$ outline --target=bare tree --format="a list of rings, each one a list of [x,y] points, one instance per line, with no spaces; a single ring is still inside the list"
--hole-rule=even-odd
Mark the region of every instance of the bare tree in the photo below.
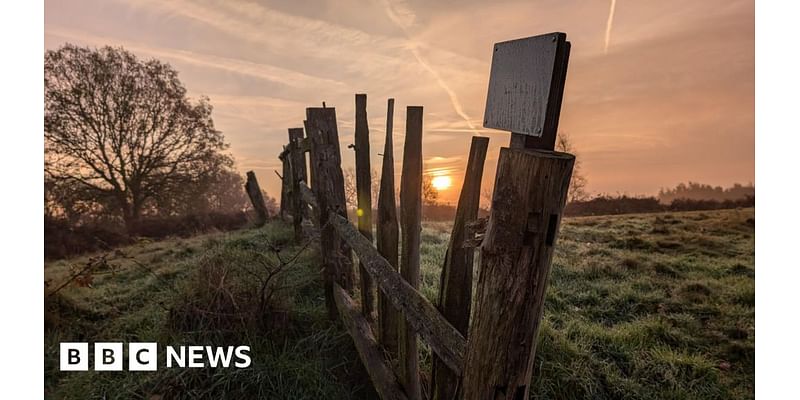
[[[57,50],[45,52],[45,173],[50,181],[60,183],[66,182],[81,188],[87,195],[111,205],[122,217],[129,232],[133,232],[147,203],[164,198],[185,184],[199,181],[231,163],[230,157],[221,152],[227,148],[222,134],[215,129],[211,116],[212,108],[206,97],[194,102],[190,101],[176,71],[169,65],[156,60],[143,61],[122,48],[105,47],[98,49],[83,48],[68,44]]]
[[[348,209],[353,209],[357,208],[357,196],[356,173],[354,167],[348,167],[343,170],[344,182],[344,189],[346,202]],[[377,170],[373,169],[371,173],[372,182],[371,187],[372,204],[377,205],[377,199],[380,188],[379,179],[380,175]]]
[[[422,185],[422,190],[423,204],[429,206],[438,205],[439,191],[432,185],[432,176],[424,175]]]
[[[557,151],[565,152],[575,154],[576,158],[570,183],[568,194],[568,202],[582,201],[588,199],[589,195],[586,189],[588,181],[584,175],[582,169],[582,165],[570,138],[568,134],[564,132],[559,132],[557,139],[556,146]]]

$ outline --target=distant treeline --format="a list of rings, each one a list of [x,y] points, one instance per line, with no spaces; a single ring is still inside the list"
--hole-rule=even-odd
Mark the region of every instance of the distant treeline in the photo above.
[[[682,183],[671,189],[661,189],[656,196],[601,195],[585,200],[574,200],[567,204],[564,215],[571,216],[612,215],[618,214],[705,210],[726,209],[755,206],[755,187],[751,184],[746,185],[734,184],[729,188],[715,187],[690,181],[687,185]],[[423,208],[423,219],[431,221],[448,221],[454,219],[456,209],[454,205],[434,204],[425,204]],[[481,217],[486,217],[490,211],[482,208],[479,212]]]
[[[665,204],[669,204],[676,200],[714,200],[722,202],[728,200],[734,201],[744,199],[748,197],[755,197],[755,188],[753,184],[743,185],[736,183],[730,188],[724,188],[720,186],[713,187],[710,185],[693,182],[687,184],[681,183],[674,188],[668,189],[661,189],[657,196],[658,200]]]
[[[572,202],[567,205],[565,211],[566,216],[614,215],[619,214],[679,211],[709,210],[754,207],[755,203],[755,196],[749,196],[733,200],[684,199],[676,199],[667,204],[654,197],[633,197],[625,195],[615,197],[607,196],[600,196],[589,200]]]
[[[652,196],[644,197],[638,197],[623,195],[617,196],[600,196],[587,200],[568,203],[565,209],[565,216],[572,216],[615,215],[620,214],[664,212],[673,211],[686,211],[709,210],[755,207],[755,196],[749,196],[735,200],[681,199],[676,199],[668,204],[663,203],[657,198]],[[427,221],[451,221],[455,218],[456,207],[452,205],[438,205],[423,205],[423,219]],[[488,216],[489,210],[482,208],[478,211],[480,217]]]
[[[657,196],[600,195],[590,199],[570,202],[565,208],[565,215],[572,216],[607,215],[635,213],[644,213],[674,211],[685,211],[727,209],[755,206],[755,189],[752,184],[744,185],[736,183],[729,188],[715,187],[710,185],[693,182],[685,183],[680,183],[675,188],[661,189]]]
[[[168,237],[188,237],[203,233],[234,230],[247,226],[254,217],[248,212],[243,211],[227,213],[214,212],[176,216],[154,217],[143,218],[139,223],[137,236],[131,236],[119,225],[94,223],[90,224],[74,225],[67,220],[46,215],[44,219],[45,245],[45,259],[57,259],[89,252],[107,251],[117,247],[132,244],[141,239],[162,239]]]

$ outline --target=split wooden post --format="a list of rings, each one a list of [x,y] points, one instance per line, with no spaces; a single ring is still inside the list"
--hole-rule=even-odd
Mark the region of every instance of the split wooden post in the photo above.
[[[390,97],[388,101],[385,142],[383,156],[380,187],[377,210],[377,250],[391,265],[394,269],[398,270],[398,243],[399,233],[395,195],[393,144],[393,121],[394,99]],[[380,342],[393,359],[397,357],[399,312],[394,308],[384,293],[379,292],[378,297],[379,318],[378,322]]]
[[[476,295],[476,307],[469,331],[463,390],[465,399],[526,399],[528,395],[538,334],[553,251],[567,194],[575,157],[570,154],[539,150],[501,148],[490,217],[481,249],[481,265]]]
[[[575,159],[573,155],[552,151],[555,142],[570,49],[566,34],[557,32],[542,35],[495,44],[484,122],[484,126],[512,131],[510,148],[501,148],[497,169],[490,217],[481,247],[481,263],[476,294],[476,305],[468,335],[468,346],[463,379],[463,394],[465,399],[527,399],[553,252],[567,195]]]
[[[289,213],[292,201],[291,200],[291,176],[289,150],[287,146],[283,146],[283,149],[279,156],[282,163],[281,187],[280,208],[280,218],[286,219]]]
[[[473,137],[471,144],[465,176],[457,207],[456,214],[441,276],[438,308],[446,319],[465,336],[468,332],[471,304],[474,251],[473,246],[465,247],[465,240],[473,238],[468,237],[467,225],[475,221],[478,215],[483,169],[489,141],[489,137]],[[450,400],[458,397],[460,377],[444,364],[434,354],[432,372],[432,398],[439,400]]]
[[[256,224],[260,226],[264,225],[269,217],[269,214],[259,185],[256,178],[254,171],[249,171],[246,173],[247,179],[245,185],[245,189],[250,199],[256,214]]]
[[[355,142],[354,146],[355,154],[357,197],[357,224],[359,230],[371,243],[373,239],[372,226],[371,174],[369,132],[366,106],[367,98],[366,94],[355,94]],[[363,263],[359,260],[361,302],[362,312],[368,321],[373,321],[373,317],[375,297],[375,287],[369,274],[364,268]]]
[[[308,171],[307,182],[309,186],[312,190],[315,190],[314,172],[315,168],[314,166],[313,157],[311,154],[311,149],[312,145],[310,125],[309,126],[308,120],[304,120],[303,125],[305,129],[306,136],[308,143],[308,147],[306,151],[308,151],[309,155]]]
[[[303,128],[291,128],[288,130],[289,136],[290,161],[292,174],[292,214],[295,239],[299,240],[303,237],[302,227],[302,223],[305,212],[305,205],[300,194],[299,183],[307,180],[306,173],[305,156],[303,151],[300,147],[304,134]]]
[[[320,238],[324,275],[324,287],[329,317],[334,319],[338,316],[332,284],[336,282],[347,291],[352,292],[354,279],[351,249],[339,236],[328,222],[331,212],[347,217],[344,189],[344,180],[341,168],[341,157],[335,108],[322,108],[307,108],[307,135],[311,142],[312,178],[314,193],[319,204]]]
[[[400,192],[400,219],[402,244],[401,249],[400,274],[413,288],[417,289],[419,285],[420,251],[421,219],[422,159],[422,141],[423,107],[417,106],[407,106],[406,130]],[[421,399],[421,390],[419,376],[419,367],[416,331],[403,319],[399,320],[399,343],[400,377],[409,399],[416,400]]]

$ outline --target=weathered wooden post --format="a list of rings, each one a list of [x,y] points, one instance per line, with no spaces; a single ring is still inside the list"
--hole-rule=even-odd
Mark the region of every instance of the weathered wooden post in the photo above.
[[[301,145],[304,134],[303,128],[289,128],[289,157],[292,174],[292,214],[295,239],[299,240],[303,237],[302,227],[302,223],[305,212],[304,208],[305,206],[300,193],[299,183],[307,181],[306,172],[305,157]]]
[[[511,148],[502,148],[499,157],[490,217],[481,249],[481,261],[474,313],[468,336],[468,345],[463,382],[464,399],[527,399],[551,261],[574,163],[574,156],[553,151],[570,47],[563,32],[495,44],[485,115],[484,126],[512,131]]]
[[[394,99],[390,98],[388,101],[386,130],[377,212],[377,250],[392,266],[396,271],[398,268],[398,239],[399,235],[395,194],[393,147],[393,119]],[[378,322],[379,328],[380,341],[384,348],[393,358],[397,358],[398,336],[398,321],[401,316],[388,299],[384,293],[380,292],[378,296],[379,318]]]
[[[417,289],[419,285],[420,251],[421,219],[422,159],[422,141],[423,107],[410,105],[407,109],[406,128],[400,194],[400,217],[402,248],[400,264],[400,274],[413,288]],[[402,317],[399,322],[399,343],[400,377],[409,399],[416,400],[421,399],[421,391],[419,375],[417,336],[415,331]]]
[[[292,202],[291,197],[291,187],[292,189],[291,178],[292,174],[290,168],[290,161],[289,150],[287,146],[283,146],[283,151],[278,155],[282,163],[281,183],[280,210],[280,217],[285,220],[288,217]]]
[[[473,137],[471,144],[465,176],[457,207],[456,214],[441,276],[438,308],[449,322],[464,335],[467,336],[470,316],[474,253],[474,247],[465,247],[465,241],[470,238],[467,231],[467,225],[475,221],[478,215],[483,169],[489,141],[489,137]],[[452,371],[434,354],[432,372],[433,399],[446,400],[458,398],[459,384],[460,377]]]
[[[339,236],[328,222],[331,212],[347,217],[343,174],[341,168],[341,157],[335,108],[321,108],[307,108],[307,135],[311,142],[312,178],[313,189],[319,205],[320,243],[325,274],[324,287],[329,316],[334,320],[338,314],[334,298],[333,283],[337,283],[348,292],[352,292],[354,280],[351,249]]]
[[[371,242],[373,239],[372,224],[371,176],[369,132],[366,106],[367,94],[355,94],[355,142],[354,146],[355,154],[357,197],[357,223],[359,231]],[[371,277],[360,261],[360,285],[362,312],[368,321],[372,321],[373,317],[375,297],[375,287]]]
[[[245,190],[249,197],[252,205],[256,214],[256,224],[260,226],[264,225],[269,217],[269,214],[259,185],[256,178],[254,171],[249,171],[246,173],[247,179],[245,185]]]

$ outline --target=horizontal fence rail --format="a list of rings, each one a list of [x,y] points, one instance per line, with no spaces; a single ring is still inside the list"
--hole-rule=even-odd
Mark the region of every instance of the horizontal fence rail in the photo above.
[[[367,320],[359,311],[357,306],[350,295],[339,284],[334,284],[334,297],[342,320],[353,340],[360,357],[372,381],[376,391],[383,400],[404,400],[408,399],[390,366],[387,362]]]
[[[379,254],[370,241],[363,236],[347,219],[337,214],[331,214],[327,222],[337,231],[357,255],[380,289],[395,307],[397,307],[408,321],[443,362],[460,376],[462,372],[466,347],[466,340],[462,334],[445,319],[435,306],[410,285],[394,270],[389,262]],[[312,192],[305,184],[301,184],[300,191],[307,203],[313,205],[318,203]]]

